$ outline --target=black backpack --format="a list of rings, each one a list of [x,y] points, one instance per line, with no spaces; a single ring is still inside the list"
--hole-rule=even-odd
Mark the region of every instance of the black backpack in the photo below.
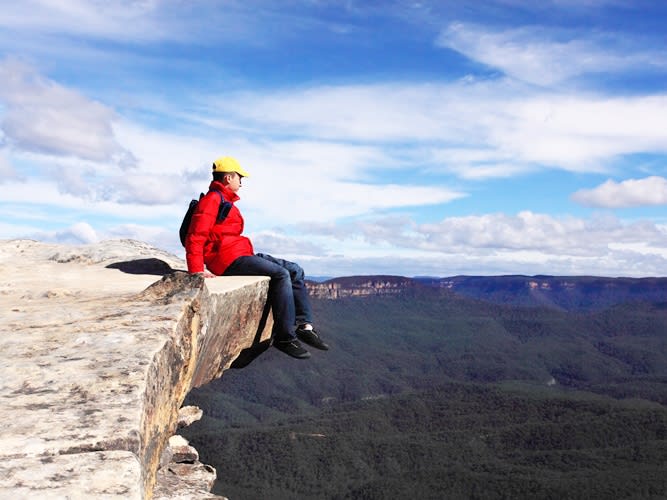
[[[204,195],[204,193],[200,193],[199,199],[192,199],[185,214],[179,230],[180,240],[183,246],[185,246],[185,242],[194,212],[199,202]],[[211,190],[219,195],[220,199],[220,203],[216,220],[216,224],[222,223],[227,216],[232,206],[232,203],[225,200],[221,192],[217,190]]]

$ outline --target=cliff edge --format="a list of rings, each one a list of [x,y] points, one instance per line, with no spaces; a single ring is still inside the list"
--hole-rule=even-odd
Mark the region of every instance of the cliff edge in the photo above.
[[[19,498],[152,498],[162,451],[176,429],[179,409],[188,391],[222,375],[243,350],[269,337],[272,320],[266,309],[268,278],[254,277],[203,278],[187,274],[181,259],[134,240],[107,241],[94,245],[73,247],[46,244],[28,240],[0,241],[0,306],[3,312],[0,324],[0,383],[2,432],[0,436],[0,496]]]

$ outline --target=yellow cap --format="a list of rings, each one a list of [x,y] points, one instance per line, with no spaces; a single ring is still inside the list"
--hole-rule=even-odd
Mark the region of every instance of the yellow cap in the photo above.
[[[235,159],[227,156],[228,157],[221,157],[215,160],[213,164],[213,172],[235,172],[244,177],[249,177],[249,173],[243,169]]]

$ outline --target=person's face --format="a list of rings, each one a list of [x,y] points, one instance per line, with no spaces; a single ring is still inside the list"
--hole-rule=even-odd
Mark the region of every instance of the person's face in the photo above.
[[[239,190],[242,186],[242,178],[238,173],[234,172],[227,176],[228,182],[228,188],[235,193],[239,191]]]

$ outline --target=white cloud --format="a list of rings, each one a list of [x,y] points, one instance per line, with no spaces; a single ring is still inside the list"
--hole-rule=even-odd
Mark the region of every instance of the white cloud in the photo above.
[[[227,0],[223,2],[215,0],[131,0],[22,0],[3,7],[0,11],[0,27],[6,30],[45,36],[52,40],[62,36],[128,43],[148,44],[154,42],[194,42],[198,44],[240,43],[258,46],[264,45],[302,33],[330,31],[345,35],[347,26],[317,16],[318,8],[308,1],[286,2],[277,3],[264,0]]]
[[[490,214],[479,216],[453,217],[436,224],[427,224],[419,227],[419,235],[425,240],[417,242],[420,247],[437,251],[445,249],[457,249],[473,253],[491,251],[533,251],[557,257],[592,257],[608,253],[611,245],[619,243],[635,244],[651,241],[659,254],[667,254],[667,232],[653,223],[646,221],[624,223],[612,217],[585,219],[571,217],[558,217],[526,211],[513,216],[502,214]]]
[[[285,133],[292,132],[322,139],[365,141],[418,140],[444,139],[450,141],[464,141],[468,133],[474,129],[470,121],[465,119],[481,108],[473,103],[477,93],[484,91],[480,86],[465,89],[466,85],[416,84],[384,84],[325,86],[258,94],[250,93],[222,96],[210,104],[219,106],[222,114],[231,113],[242,119],[241,123],[254,126],[259,130],[268,125]]]
[[[94,199],[95,195],[94,191],[96,187],[89,179],[94,178],[94,171],[90,166],[84,165],[69,166],[60,164],[56,164],[56,166],[49,169],[57,183],[60,192],[66,194],[70,194],[76,197],[87,199]]]
[[[9,182],[2,185],[2,202],[8,205],[17,205],[27,207],[23,212],[43,211],[43,220],[54,219],[56,214],[85,214],[91,218],[117,219],[146,221],[153,219],[165,221],[165,225],[170,224],[177,225],[176,220],[181,217],[184,210],[180,205],[143,205],[136,200],[132,202],[120,203],[114,200],[102,199],[87,199],[68,193],[60,191],[54,183],[43,179],[31,179],[21,182]],[[34,195],[39,192],[39,196]]]
[[[184,252],[175,230],[170,231],[161,226],[129,223],[107,226],[81,221],[75,222],[58,229],[42,229],[33,225],[20,225],[15,222],[6,224],[0,221],[0,239],[9,239],[20,238],[65,244],[85,244],[114,239],[133,239],[146,242],[182,258],[184,257]],[[31,222],[41,222],[36,218],[27,218]],[[54,226],[55,221],[51,221],[50,226]]]
[[[94,229],[87,223],[82,222],[74,225],[70,228],[64,233],[58,233],[58,238],[61,242],[64,236],[69,235],[72,239],[77,240],[82,243],[94,243],[98,241],[97,235]]]
[[[44,241],[49,241],[67,244],[82,244],[95,243],[100,241],[96,232],[87,222],[78,222],[69,227],[61,230],[50,232],[38,232],[28,236]]]
[[[459,250],[467,249],[471,251],[485,253],[490,250],[496,251],[513,250],[545,251],[558,253],[562,249],[567,249],[568,254],[577,254],[585,250],[583,238],[587,234],[585,221],[572,218],[559,220],[547,215],[523,212],[513,216],[502,214],[488,214],[480,216],[451,217],[435,224],[424,224],[418,230],[419,240],[414,242],[418,247],[439,251]]]
[[[614,158],[637,152],[667,153],[666,131],[667,119],[667,96],[661,95],[647,97],[605,98],[572,95],[568,96],[540,96],[514,101],[515,106],[504,126],[496,126],[490,132],[493,136],[490,142],[503,151],[510,151],[523,163],[536,163],[572,171],[593,172],[605,170]]]
[[[379,149],[388,144],[400,144],[393,149],[410,153],[389,158],[388,166],[458,173],[462,178],[475,179],[502,177],[546,167],[583,172],[604,171],[614,157],[639,152],[667,153],[667,95],[608,98],[577,93],[557,94],[536,90],[504,80],[480,82],[458,82],[447,84],[411,84],[317,87],[302,90],[224,96],[216,99],[220,114],[252,128],[250,132],[264,138],[287,133],[310,139],[372,144]],[[410,164],[405,159],[418,162]]]
[[[113,162],[122,166],[131,165],[134,160],[131,154],[120,146],[114,138],[111,124],[115,117],[115,112],[103,105],[89,99],[75,91],[62,86],[39,75],[33,68],[14,60],[6,60],[0,63],[0,80],[4,83],[0,88],[0,101],[4,103],[4,111],[0,125],[8,142],[15,149],[34,152],[77,157],[87,160]]]
[[[476,275],[501,275],[514,274],[531,275],[542,274],[566,276],[580,275],[640,277],[649,276],[664,276],[664,270],[667,265],[667,259],[656,254],[647,255],[631,252],[613,252],[598,258],[573,258],[569,256],[547,256],[540,254],[522,252],[499,254],[495,253],[484,256],[452,253],[447,255],[399,254],[388,251],[373,256],[356,258],[347,255],[336,257],[314,258],[303,258],[299,260],[308,275],[345,276],[360,274],[398,274],[406,276],[426,275],[435,276]]]
[[[550,215],[524,211],[512,216],[502,213],[449,217],[437,223],[417,224],[404,217],[379,219],[334,226],[308,226],[309,230],[317,234],[330,235],[338,239],[353,239],[361,235],[371,245],[385,242],[396,248],[412,249],[439,254],[463,254],[471,256],[481,256],[504,253],[529,252],[553,257],[592,257],[605,254],[615,245],[624,244],[628,249],[639,244],[667,258],[667,229],[652,222],[644,221],[625,223],[611,216],[584,219],[573,217],[555,217]]]
[[[655,205],[667,205],[667,179],[656,176],[651,176],[643,179],[629,179],[621,182],[617,182],[610,179],[604,183],[592,189],[586,189],[578,191],[572,195],[572,199],[576,202],[587,206],[607,208],[622,208]]]
[[[10,162],[6,157],[0,149],[0,184],[9,180],[16,179],[18,174]]]
[[[113,192],[110,193],[117,202],[121,204],[125,204],[130,203],[142,205],[169,205],[182,200],[186,200],[190,193],[185,187],[183,183],[182,177],[173,175],[162,175],[155,173],[156,174],[134,175],[113,179]]]
[[[519,158],[515,153],[504,152],[497,149],[484,149],[483,144],[476,148],[463,149],[451,148],[440,148],[422,153],[422,158],[428,159],[428,164],[434,165],[433,171],[443,170],[442,165],[446,166],[446,170],[451,172],[462,179],[471,180],[480,180],[513,177],[536,170],[536,166]]]
[[[367,273],[398,273],[407,275],[432,274],[443,276],[455,274],[595,274],[609,276],[633,276],[664,275],[664,269],[667,264],[667,227],[648,221],[627,223],[610,216],[583,219],[572,217],[560,217],[530,212],[522,212],[515,215],[495,214],[446,218],[438,223],[418,225],[406,218],[391,218],[332,226],[310,226],[305,229],[320,235],[317,241],[331,252],[328,256],[312,259],[308,267],[313,274],[350,274],[345,269],[365,269]]]
[[[324,250],[321,246],[310,241],[306,238],[297,238],[289,237],[273,231],[264,231],[257,234],[253,235],[252,240],[255,251],[258,252],[279,255],[289,259],[289,256],[296,255],[300,257],[307,255],[314,255],[316,256],[325,254]]]
[[[119,39],[160,39],[176,36],[160,22],[158,8],[162,2],[158,0],[117,0],[110,2],[103,0],[23,0],[4,7],[0,12],[0,26],[10,29],[26,31],[58,34],[62,33]]]
[[[540,85],[551,86],[581,75],[589,73],[615,72],[640,67],[646,68],[655,67],[664,69],[667,64],[667,54],[664,50],[650,51],[628,48],[622,37],[611,34],[587,34],[587,38],[576,38],[574,33],[553,30],[543,26],[522,27],[503,31],[490,31],[484,27],[459,23],[452,23],[442,31],[437,40],[437,45],[455,50],[474,60],[501,70],[505,74],[522,81]]]
[[[158,248],[172,253],[180,258],[184,258],[184,250],[179,239],[176,227],[170,228],[165,225],[158,224],[141,223],[124,223],[107,227],[102,231],[98,231],[101,240],[112,239],[133,239],[150,243]],[[179,219],[178,224],[181,224]]]

